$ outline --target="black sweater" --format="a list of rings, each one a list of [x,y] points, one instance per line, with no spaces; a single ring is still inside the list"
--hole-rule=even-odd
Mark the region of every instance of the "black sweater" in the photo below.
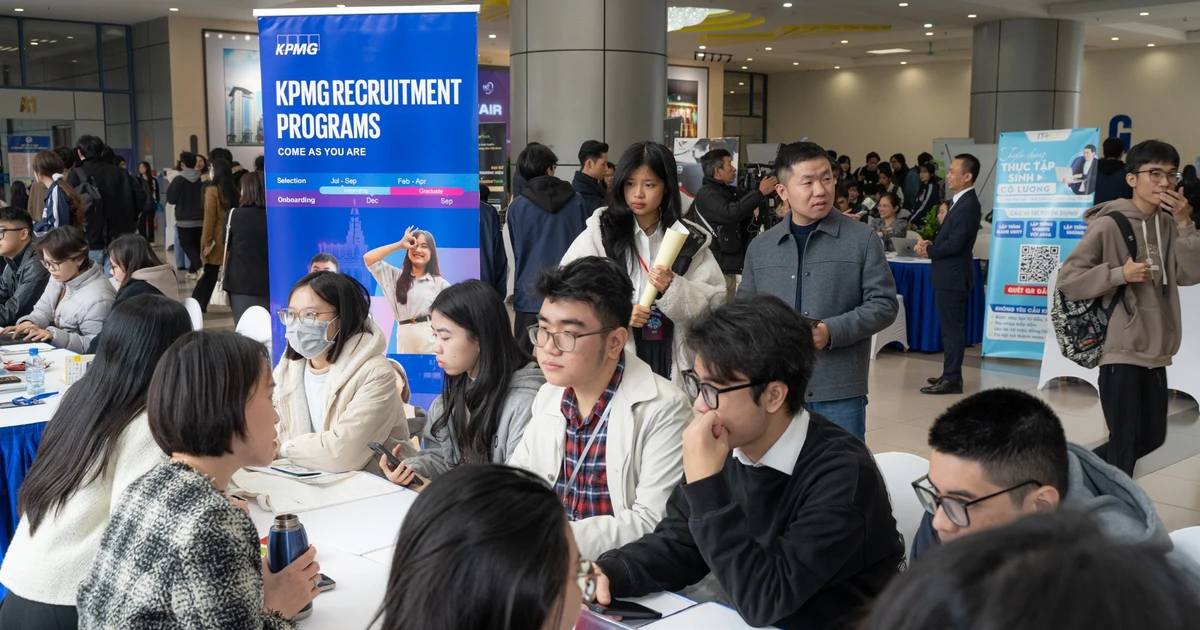
[[[766,467],[748,467],[730,456],[720,474],[677,487],[668,501],[666,515],[654,532],[633,543],[602,555],[597,563],[609,578],[613,597],[634,597],[661,591],[676,591],[700,581],[711,571],[734,608],[752,626],[774,625],[783,629],[844,628],[859,620],[863,609],[900,570],[904,551],[892,514],[886,486],[864,442],[820,416],[812,414],[804,446],[791,476]]]

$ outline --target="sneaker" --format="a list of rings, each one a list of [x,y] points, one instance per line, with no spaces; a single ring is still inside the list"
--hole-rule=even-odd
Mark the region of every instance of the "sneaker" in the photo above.
[[[189,281],[198,281],[202,274],[199,272],[187,273],[185,278]]]

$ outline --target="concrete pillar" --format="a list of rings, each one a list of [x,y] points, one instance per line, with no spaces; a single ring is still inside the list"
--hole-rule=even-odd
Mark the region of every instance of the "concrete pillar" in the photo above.
[[[667,70],[667,25],[665,0],[512,0],[509,10],[512,28],[511,57],[511,138],[514,162],[517,153],[533,140],[550,146],[560,159],[558,176],[569,181],[578,167],[577,149],[589,138],[604,141],[610,144],[610,159],[615,163],[621,152],[632,143],[644,140],[662,141],[666,102]]]
[[[1001,132],[1075,128],[1078,123],[1085,35],[1083,22],[1048,19],[1012,19],[981,24],[974,28],[970,122],[970,133],[977,143],[986,144],[996,143]]]

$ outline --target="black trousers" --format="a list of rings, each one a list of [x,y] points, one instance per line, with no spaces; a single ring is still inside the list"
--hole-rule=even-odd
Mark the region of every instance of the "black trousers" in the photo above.
[[[517,343],[520,347],[536,358],[535,349],[529,337],[528,328],[538,323],[537,317],[539,313],[528,313],[518,311],[514,313],[514,336]]]
[[[233,315],[235,328],[245,312],[252,306],[259,306],[270,312],[270,301],[268,297],[261,297],[242,294],[230,293],[228,298]]]
[[[144,210],[139,216],[137,230],[142,237],[146,238],[148,242],[153,243],[155,239],[155,211],[151,210]]]
[[[77,611],[75,607],[46,604],[24,599],[9,591],[0,604],[0,628],[7,630],[78,630]]]
[[[204,273],[198,281],[191,296],[199,302],[202,312],[206,312],[218,279],[221,267],[220,265],[216,265],[204,264]]]
[[[179,243],[183,248],[189,264],[188,271],[194,273],[200,270],[202,265],[201,244],[203,227],[189,228],[179,227]]]
[[[1152,369],[1126,364],[1100,366],[1099,386],[1102,408],[1110,434],[1109,441],[1094,450],[1097,456],[1131,476],[1137,460],[1154,451],[1164,444],[1167,430],[1167,410],[1168,394],[1165,368]]]
[[[944,365],[942,377],[945,381],[962,382],[962,367],[966,344],[965,331],[968,291],[934,289],[935,304],[938,314],[941,337],[944,349]]]

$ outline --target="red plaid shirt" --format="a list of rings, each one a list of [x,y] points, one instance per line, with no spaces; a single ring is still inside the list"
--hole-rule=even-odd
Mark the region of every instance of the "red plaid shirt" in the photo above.
[[[607,481],[606,458],[607,423],[599,427],[600,420],[613,397],[622,379],[625,364],[623,355],[615,370],[610,383],[587,416],[581,416],[576,395],[573,388],[566,388],[561,403],[561,411],[566,421],[566,435],[563,467],[555,488],[567,512],[570,522],[597,516],[612,516],[613,510]],[[582,465],[571,487],[567,488],[567,482],[578,466]],[[595,438],[590,448],[584,453],[588,441],[595,433]]]

